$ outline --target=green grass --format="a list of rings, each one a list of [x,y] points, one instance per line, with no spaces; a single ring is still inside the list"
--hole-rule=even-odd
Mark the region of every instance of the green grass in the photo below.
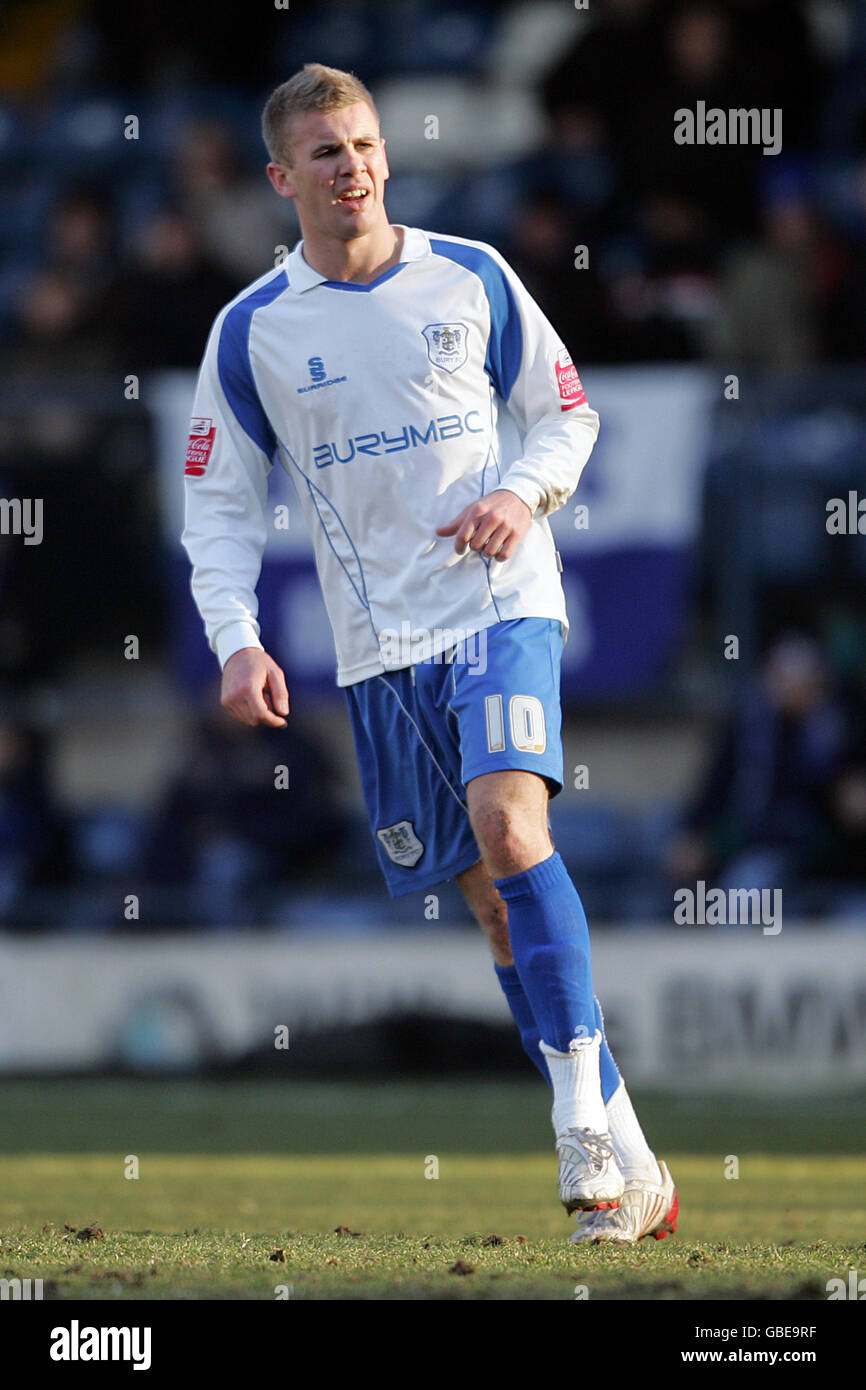
[[[628,1249],[571,1246],[566,1238],[573,1225],[557,1202],[546,1092],[538,1085],[463,1083],[356,1085],[245,1083],[14,1082],[0,1084],[0,1276],[44,1279],[47,1297],[97,1299],[191,1298],[274,1299],[282,1285],[292,1299],[479,1298],[574,1299],[576,1286],[586,1286],[590,1299],[826,1298],[826,1280],[866,1265],[866,1194],[860,1157],[866,1130],[864,1098],[790,1102],[640,1097],[645,1127],[677,1178],[683,1215],[677,1237]],[[104,1237],[79,1241],[77,1232],[96,1221]],[[725,1179],[726,1156],[739,1157],[739,1179]],[[138,1179],[123,1176],[130,1154],[139,1159]],[[424,1177],[429,1155],[438,1157],[439,1178]],[[459,1260],[473,1273],[450,1273]],[[502,1244],[483,1243],[494,1232]]]

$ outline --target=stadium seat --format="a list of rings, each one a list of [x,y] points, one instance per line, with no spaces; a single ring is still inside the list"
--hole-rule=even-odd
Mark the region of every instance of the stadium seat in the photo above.
[[[125,808],[106,807],[76,816],[72,824],[72,837],[75,856],[80,870],[87,878],[109,876],[127,871],[138,862],[140,847],[143,842],[145,818]]]
[[[495,14],[490,4],[474,3],[429,5],[420,0],[399,0],[378,11],[376,47],[380,62],[384,59],[390,71],[405,73],[473,74],[479,72],[484,65],[495,22]]]
[[[489,168],[492,163],[505,162],[535,148],[544,133],[544,121],[534,96],[524,90],[477,85],[458,78],[425,77],[390,81],[382,85],[375,93],[389,154],[395,167],[417,171],[469,168]]]
[[[37,156],[43,165],[62,172],[66,177],[83,176],[94,177],[122,166],[138,153],[138,141],[124,136],[124,120],[129,115],[140,115],[141,103],[128,96],[92,92],[84,95],[62,98],[50,109],[36,134]]]
[[[555,0],[532,0],[507,9],[489,45],[486,60],[487,70],[490,76],[504,83],[529,87],[537,82],[587,26],[591,19],[590,14]]]
[[[28,140],[25,126],[18,111],[10,103],[0,102],[0,169],[16,167],[26,158],[28,151]]]
[[[278,44],[275,68],[286,73],[297,69],[314,54],[323,63],[357,72],[369,85],[390,75],[417,72],[470,73],[481,70],[496,19],[494,7],[484,3],[454,4],[430,7],[419,0],[398,0],[383,7],[368,0],[343,0],[293,20]]]
[[[9,262],[0,268],[0,335],[5,336],[12,332],[17,319],[17,312],[20,299],[33,275],[34,269],[34,260],[24,261],[17,260]]]
[[[441,221],[444,210],[455,196],[459,185],[455,180],[438,175],[407,174],[403,175],[392,175],[388,183],[387,204],[390,218],[394,223],[431,229],[445,229]]]

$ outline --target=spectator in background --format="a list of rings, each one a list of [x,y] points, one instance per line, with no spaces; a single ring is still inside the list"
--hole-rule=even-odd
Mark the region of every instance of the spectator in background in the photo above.
[[[711,328],[718,313],[717,235],[702,203],[673,186],[648,193],[638,211],[637,235],[620,249],[610,271],[610,293],[628,361],[691,361],[704,356]]]
[[[5,372],[20,375],[37,374],[96,373],[107,370],[110,363],[110,342],[100,315],[100,298],[111,278],[115,264],[113,215],[110,199],[97,185],[84,184],[71,187],[62,194],[51,210],[45,236],[45,252],[42,267],[24,282],[16,300],[12,336],[2,362]]]
[[[575,93],[568,104],[556,107],[550,114],[549,131],[543,147],[504,171],[506,177],[516,177],[525,193],[556,192],[574,214],[602,230],[606,222],[615,186],[615,171],[610,152],[611,134],[602,109],[580,93]]]
[[[17,299],[13,334],[0,358],[4,375],[11,376],[101,373],[109,368],[111,357],[109,338],[100,322],[96,300],[71,269],[50,266],[36,273],[24,286]]]
[[[627,181],[642,200],[664,187],[702,210],[718,241],[756,230],[755,187],[761,152],[760,146],[728,144],[677,144],[673,137],[675,112],[680,109],[696,110],[698,101],[723,110],[750,106],[750,85],[739,63],[733,15],[713,0],[691,0],[675,8],[663,26],[661,67],[651,74],[651,91],[628,102],[628,140],[622,151],[622,168]]]
[[[824,66],[816,50],[812,27],[807,19],[807,11],[819,8],[808,0],[725,0],[725,9],[730,17],[744,106],[784,110],[784,148],[787,153],[814,147],[819,126],[819,107],[827,85]]]
[[[259,175],[252,179],[243,173],[232,128],[217,121],[191,123],[181,138],[175,173],[178,203],[197,230],[203,251],[218,268],[236,281],[236,291],[274,266],[277,246],[286,245],[290,250],[300,235],[293,206],[287,211]]]
[[[833,815],[838,816],[859,722],[854,711],[832,683],[819,646],[810,638],[792,636],[779,639],[765,655],[758,683],[726,723],[706,774],[668,854],[667,871],[677,885],[702,878],[723,889],[779,888],[796,892],[820,865],[818,851],[833,841]],[[856,815],[847,817],[856,834],[863,835]]]
[[[44,750],[40,738],[5,711],[0,710],[0,922],[17,924],[28,919],[27,892],[48,883],[62,881],[66,868],[66,850],[59,820],[51,806],[46,784]]]
[[[632,135],[634,107],[648,98],[661,66],[661,28],[658,5],[652,0],[608,0],[591,18],[595,21],[582,31],[564,56],[544,78],[540,92],[541,101],[554,130],[560,133],[568,130],[574,112],[587,104],[596,108],[611,133],[615,151],[621,154]]]
[[[47,260],[49,265],[72,279],[80,290],[92,296],[105,288],[116,267],[115,225],[111,198],[99,185],[81,184],[68,189],[55,206],[49,224],[47,242]]]
[[[616,327],[603,282],[599,276],[597,246],[590,223],[582,223],[558,192],[552,189],[537,191],[519,207],[506,255],[532,296],[559,333],[574,359],[602,363],[616,360],[619,347]],[[575,248],[579,245],[587,247],[587,265],[576,265]]]
[[[294,721],[280,734],[278,750],[268,730],[245,728],[211,705],[212,693],[191,734],[187,756],[167,791],[157,816],[147,857],[148,881],[185,890],[188,919],[218,925],[250,926],[253,914],[265,914],[273,893],[283,885],[305,883],[333,870],[334,857],[342,845],[347,823],[338,805],[337,779],[313,731]],[[275,759],[288,770],[288,786],[276,786]]]
[[[103,320],[112,342],[116,369],[136,372],[148,369],[198,367],[203,344],[218,310],[236,294],[239,282],[219,267],[205,254],[197,227],[189,217],[177,208],[165,207],[146,225],[134,250],[104,295]]]
[[[720,314],[710,334],[710,354],[722,362],[749,362],[781,367],[814,362],[820,353],[821,298],[827,291],[834,269],[834,250],[821,231],[816,215],[801,183],[796,181],[769,188],[763,206],[763,239],[735,247],[727,257],[722,270]]]
[[[828,909],[838,916],[851,918],[861,923],[866,919],[866,748],[861,746],[858,760],[843,769],[829,787],[826,834],[819,839],[810,855],[809,866],[812,876],[820,880]]]
[[[839,265],[837,281],[827,299],[823,323],[823,353],[828,361],[863,361],[866,356],[866,107],[857,122],[857,150],[843,162],[828,200],[828,212],[839,232]]]

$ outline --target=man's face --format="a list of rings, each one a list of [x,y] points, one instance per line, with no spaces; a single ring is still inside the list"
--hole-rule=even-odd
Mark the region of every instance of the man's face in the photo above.
[[[289,133],[292,165],[268,164],[268,175],[278,194],[295,199],[302,230],[307,237],[312,229],[324,236],[346,241],[365,235],[385,221],[384,188],[389,172],[384,146],[375,114],[366,103],[361,102],[327,114],[309,112],[292,118]]]

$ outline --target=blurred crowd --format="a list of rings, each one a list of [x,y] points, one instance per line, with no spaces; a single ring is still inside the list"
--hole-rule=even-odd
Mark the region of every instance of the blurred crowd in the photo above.
[[[319,925],[362,930],[429,921],[427,895],[390,902],[383,891],[366,822],[346,809],[335,759],[317,731],[296,714],[276,741],[271,731],[245,729],[220,710],[212,688],[185,735],[183,756],[152,805],[135,812],[108,805],[80,813],[60,809],[51,792],[52,739],[59,732],[16,717],[7,699],[0,710],[0,924],[31,931],[56,922],[59,902],[67,929],[138,931],[195,925],[202,928],[303,927],[311,911]],[[814,635],[791,630],[772,641],[730,709],[704,729],[705,767],[683,804],[661,802],[631,813],[603,806],[587,813],[565,794],[552,803],[553,838],[575,873],[592,920],[629,925],[671,921],[674,892],[699,882],[726,890],[781,889],[788,925],[819,919],[861,927],[866,917],[866,679],[862,670],[845,674]],[[450,924],[470,921],[453,884],[445,889]]]
[[[491,127],[466,131],[467,142],[494,150],[489,166],[441,167],[429,142],[392,170],[391,217],[494,242],[512,260],[580,363],[709,360],[781,364],[860,360],[866,355],[866,22],[862,5],[838,0],[597,0],[538,73],[528,53],[526,73],[512,73],[543,115],[536,145],[509,159]],[[257,117],[268,88],[311,57],[354,65],[375,92],[410,78],[447,76],[441,103],[453,101],[454,82],[495,90],[497,37],[527,5],[309,4],[294,0],[290,23],[255,13],[194,23],[166,0],[154,0],[146,15],[109,4],[10,5],[20,17],[0,51],[0,184],[10,197],[0,282],[0,320],[4,368],[142,370],[198,364],[208,325],[221,304],[272,264],[277,250],[298,234],[291,207],[276,198],[264,177]],[[673,113],[700,101],[709,108],[781,111],[781,152],[766,156],[759,145],[676,144]],[[34,33],[30,47],[20,42],[28,11],[53,13]],[[120,139],[124,113],[142,113],[136,139]],[[588,248],[578,271],[574,249]]]
[[[836,679],[818,642],[803,634],[785,634],[766,650],[755,678],[714,733],[707,767],[666,850],[665,865],[669,880],[683,886],[701,879],[723,889],[781,889],[787,902],[786,911],[795,917],[831,913],[839,918],[866,918],[866,681]]]
[[[63,919],[70,928],[298,923],[304,902],[333,917],[338,881],[352,923],[380,925],[389,912],[366,826],[346,812],[338,775],[315,731],[293,722],[282,748],[302,797],[285,798],[273,785],[273,744],[211,712],[193,716],[185,759],[142,813],[64,808],[51,785],[60,727],[28,716],[26,691],[48,681],[58,690],[74,665],[127,630],[130,612],[144,648],[164,653],[167,578],[159,549],[152,421],[117,384],[162,369],[197,367],[215,312],[298,238],[293,208],[267,185],[257,119],[269,89],[312,58],[352,69],[386,100],[396,130],[419,80],[442,119],[461,93],[491,93],[464,142],[490,159],[442,158],[418,129],[414,156],[392,158],[391,219],[492,242],[509,258],[580,364],[712,362],[722,370],[857,365],[866,358],[866,6],[849,0],[598,0],[563,26],[564,5],[355,0],[193,11],[166,0],[135,8],[98,0],[10,0],[0,51],[0,493],[41,496],[65,525],[56,543],[24,553],[0,536],[0,925],[32,930]],[[729,887],[783,887],[787,913],[866,917],[866,753],[863,680],[842,669],[820,628],[781,636],[778,622],[765,625],[762,658],[731,691],[730,707],[706,732],[707,768],[683,803],[593,828],[561,803],[553,815],[593,920],[670,920],[672,889],[701,877]],[[674,111],[705,106],[782,111],[782,150],[675,143]],[[537,137],[511,151],[497,126],[497,95],[511,82],[537,115]],[[706,495],[732,509],[742,492],[732,460],[759,446],[736,438]],[[704,550],[715,566],[755,565],[716,519]],[[781,535],[785,561],[814,544],[811,502],[798,538]],[[541,52],[520,34],[541,36],[542,9],[560,37]],[[813,558],[802,561],[801,593],[828,577]],[[768,431],[753,476],[782,454]],[[858,591],[848,597],[866,635],[862,559]],[[140,906],[125,920],[117,905],[132,893]],[[141,126],[121,138],[130,114]]]

